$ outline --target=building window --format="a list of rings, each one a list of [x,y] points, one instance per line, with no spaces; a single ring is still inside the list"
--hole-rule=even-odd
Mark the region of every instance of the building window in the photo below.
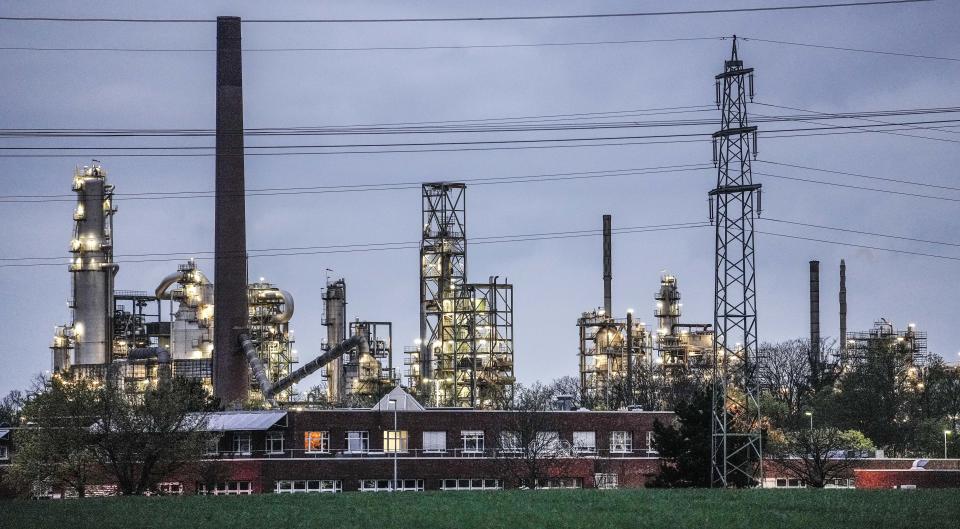
[[[277,431],[271,431],[267,433],[265,445],[266,452],[270,454],[280,454],[284,452],[284,441],[283,432]]]
[[[612,431],[610,437],[610,453],[628,453],[632,452],[632,437],[630,432],[624,431]]]
[[[616,489],[619,487],[618,480],[618,475],[615,473],[597,473],[595,476],[595,484],[597,489]]]
[[[648,455],[658,455],[658,451],[655,448],[654,444],[653,431],[646,432],[647,448]]]
[[[776,488],[804,488],[806,485],[802,480],[794,478],[776,478]]]
[[[383,432],[383,446],[384,452],[393,453],[404,453],[408,451],[408,431],[392,430],[387,430]]]
[[[251,436],[250,432],[236,432],[233,436],[233,452],[237,454],[250,455],[251,451]]]
[[[228,481],[227,482],[217,483],[209,487],[205,484],[198,484],[197,490],[198,494],[205,495],[248,495],[252,494],[252,486],[250,481]]]
[[[596,451],[596,433],[593,431],[575,431],[573,434],[573,446],[576,453],[580,454],[595,453]]]
[[[425,431],[423,434],[423,451],[426,452],[438,453],[446,451],[446,432],[442,431]]]
[[[500,436],[500,444],[501,452],[506,453],[521,453],[523,450],[519,432],[513,431],[501,431]]]
[[[8,460],[9,458],[9,453],[7,445],[0,445],[0,460]]]
[[[347,452],[354,453],[366,453],[369,449],[369,435],[367,431],[349,431],[346,436],[347,444]]]
[[[396,490],[397,491],[424,491],[424,483],[422,479],[401,479],[393,483],[393,480],[360,480],[360,491],[367,492],[376,492]]]
[[[329,431],[310,431],[304,433],[304,448],[306,453],[329,453],[330,449],[329,442]]]
[[[442,481],[441,490],[449,491],[462,490],[498,490],[503,488],[501,480],[497,479],[479,478],[473,479],[445,479]]]
[[[560,454],[562,448],[562,444],[559,436],[559,432],[553,431],[546,431],[542,432],[536,432],[535,436],[534,445],[535,450],[541,454],[546,454],[555,455]]]
[[[582,488],[582,478],[550,478],[537,481],[537,488],[544,489],[578,489]]]
[[[205,447],[205,455],[219,455],[219,449],[220,437],[214,437],[207,440]]]
[[[275,493],[331,493],[342,492],[342,481],[338,480],[277,480],[275,488]]]
[[[182,483],[178,482],[162,482],[157,485],[157,492],[162,495],[183,495],[183,487]]]
[[[462,431],[461,436],[463,443],[463,453],[482,453],[484,450],[484,431]]]

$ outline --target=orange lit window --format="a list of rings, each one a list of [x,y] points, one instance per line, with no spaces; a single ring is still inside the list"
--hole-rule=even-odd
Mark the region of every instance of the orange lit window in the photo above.
[[[324,453],[329,452],[329,432],[325,431],[312,431],[304,433],[304,446],[306,452],[319,452]]]

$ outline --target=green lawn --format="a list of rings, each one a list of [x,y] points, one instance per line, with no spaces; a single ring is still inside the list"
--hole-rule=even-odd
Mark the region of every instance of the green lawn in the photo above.
[[[875,529],[904,528],[947,528],[960,526],[960,490],[875,491],[849,490],[625,490],[615,491],[579,490],[571,491],[533,491],[316,494],[221,497],[115,498],[60,501],[0,501],[0,527],[5,528],[177,528],[191,527],[245,529],[348,528],[352,529],[433,528],[599,528],[648,527],[714,529],[741,528],[810,529],[814,528]]]

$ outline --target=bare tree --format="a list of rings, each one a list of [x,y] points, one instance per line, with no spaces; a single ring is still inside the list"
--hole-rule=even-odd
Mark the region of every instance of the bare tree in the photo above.
[[[789,475],[800,480],[809,487],[822,488],[835,478],[846,478],[859,459],[864,457],[863,452],[873,448],[872,442],[856,430],[841,431],[835,428],[821,428],[819,429],[803,429],[771,436],[768,450],[778,465]]]
[[[759,373],[761,385],[773,400],[780,404],[784,411],[783,420],[795,422],[802,414],[812,392],[816,389],[813,381],[810,360],[811,349],[809,340],[796,339],[777,343],[763,343],[760,348],[762,363]]]
[[[569,442],[560,438],[559,432],[551,429],[555,425],[546,414],[550,412],[554,393],[553,388],[537,383],[529,387],[517,386],[507,419],[503,421],[496,444],[496,455],[502,475],[517,486],[528,488],[536,488],[543,485],[544,481],[551,477],[560,477],[572,462],[575,455]]]

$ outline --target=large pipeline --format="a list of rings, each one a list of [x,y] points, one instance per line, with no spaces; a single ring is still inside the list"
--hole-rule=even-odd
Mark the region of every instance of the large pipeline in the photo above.
[[[299,381],[325,366],[330,362],[337,359],[350,350],[358,348],[361,355],[370,353],[369,343],[365,337],[359,335],[348,338],[313,360],[305,364],[297,370],[272,385],[266,375],[262,362],[257,354],[255,346],[248,334],[244,333],[239,336],[240,345],[243,350],[251,369],[265,399],[272,401],[275,395],[287,389]]]
[[[156,359],[160,364],[169,364],[171,360],[170,352],[167,349],[159,347],[147,347],[143,348],[135,348],[129,351],[127,355],[127,361],[140,361],[152,359]]]

